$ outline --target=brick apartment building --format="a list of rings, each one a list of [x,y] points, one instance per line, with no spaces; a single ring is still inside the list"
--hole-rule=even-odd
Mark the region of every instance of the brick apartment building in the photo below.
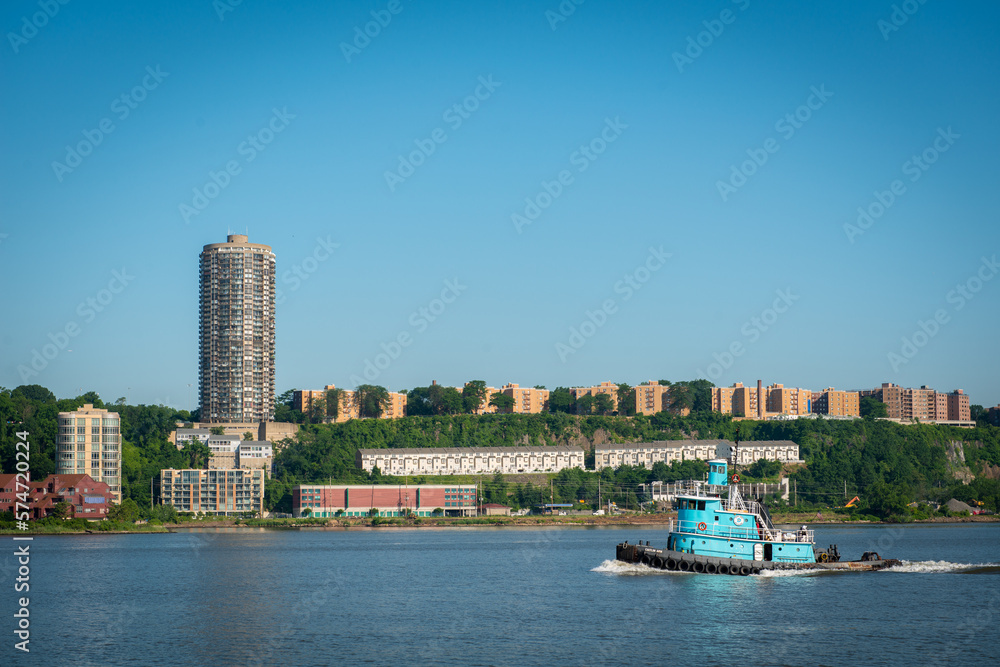
[[[410,513],[417,516],[432,516],[435,510],[440,509],[446,516],[470,516],[476,514],[477,494],[475,485],[424,485],[404,486],[376,485],[360,486],[307,484],[293,487],[293,517],[311,516],[321,518],[339,516],[369,516],[373,508],[379,516],[389,517],[404,516]]]
[[[114,495],[107,483],[96,481],[87,474],[53,474],[40,481],[30,482],[28,486],[27,505],[30,519],[39,519],[50,515],[58,503],[67,502],[70,506],[69,518],[83,518],[96,521],[104,519],[114,499]],[[0,474],[0,512],[24,512],[24,508],[17,508],[18,490],[23,493],[24,487],[18,487],[16,474]]]
[[[971,422],[970,402],[969,397],[960,389],[947,394],[939,392],[925,385],[918,388],[904,388],[892,383],[883,383],[881,387],[860,392],[862,396],[868,396],[878,399],[886,405],[887,415],[890,419],[906,421],[946,421]]]

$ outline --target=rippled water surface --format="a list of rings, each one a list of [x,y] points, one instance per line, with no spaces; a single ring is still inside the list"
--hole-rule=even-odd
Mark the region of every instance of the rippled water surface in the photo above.
[[[624,540],[665,544],[667,530],[655,527],[526,529],[496,528],[307,530],[209,530],[160,535],[37,536],[31,545],[31,654],[14,652],[11,620],[0,653],[1,665],[331,665],[335,664],[556,665],[634,664],[761,665],[1000,665],[995,629],[1000,621],[1000,524],[900,526],[817,527],[819,544],[837,543],[844,557],[855,558],[868,549],[906,561],[902,567],[875,573],[803,573],[742,577],[669,573],[614,561],[614,546]],[[0,565],[7,572],[0,604],[7,620],[14,605],[11,546]]]

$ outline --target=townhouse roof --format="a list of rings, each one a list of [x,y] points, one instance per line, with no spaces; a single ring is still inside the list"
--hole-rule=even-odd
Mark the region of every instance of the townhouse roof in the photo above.
[[[523,447],[466,447],[444,448],[433,447],[411,448],[392,448],[358,449],[359,454],[375,454],[380,453],[414,455],[423,454],[465,454],[484,453],[488,454],[561,453],[583,453],[583,448],[579,446],[559,445],[558,446],[540,447],[527,446]]]

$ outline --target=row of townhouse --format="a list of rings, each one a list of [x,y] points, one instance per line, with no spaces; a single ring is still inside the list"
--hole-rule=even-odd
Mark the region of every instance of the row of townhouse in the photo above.
[[[728,440],[713,439],[709,440],[674,440],[619,444],[595,445],[595,469],[614,468],[623,465],[651,467],[659,461],[669,465],[675,461],[722,459],[732,459],[734,447],[738,451],[736,463],[740,465],[749,465],[760,459],[788,462],[800,462],[798,445],[791,441],[744,441],[738,445]]]
[[[567,446],[545,447],[494,447],[359,449],[356,455],[357,467],[370,473],[376,467],[384,474],[397,476],[421,474],[443,475],[456,474],[491,474],[499,472],[505,474],[558,472],[568,468],[585,468],[584,451],[581,447]]]

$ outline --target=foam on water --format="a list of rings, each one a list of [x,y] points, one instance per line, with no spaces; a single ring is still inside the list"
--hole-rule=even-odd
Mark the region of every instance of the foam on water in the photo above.
[[[885,572],[908,573],[957,573],[967,572],[1000,572],[1000,563],[982,563],[978,564],[956,563],[945,561],[909,561],[903,560],[901,565],[886,569]]]
[[[616,560],[605,560],[598,566],[590,570],[593,572],[599,572],[608,574],[625,575],[668,575],[689,574],[684,572],[670,571],[657,569],[640,563],[627,563]]]

